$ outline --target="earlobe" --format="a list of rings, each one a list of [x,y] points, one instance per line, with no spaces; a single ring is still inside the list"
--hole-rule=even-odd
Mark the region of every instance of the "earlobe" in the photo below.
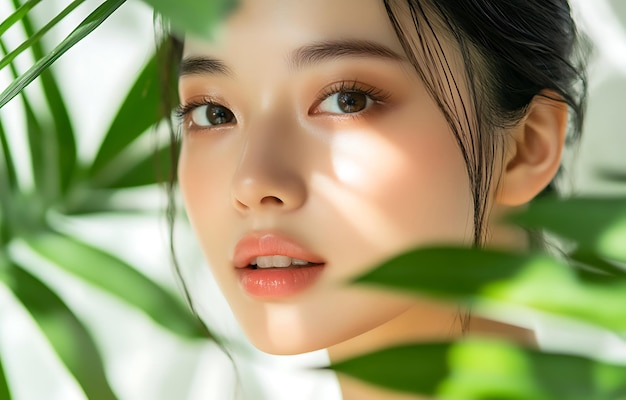
[[[558,171],[565,139],[568,117],[568,107],[564,102],[557,100],[558,96],[551,92],[543,92],[532,100],[527,114],[517,127],[513,128],[505,156],[503,168],[495,203],[508,206],[517,206],[527,203],[549,184]]]

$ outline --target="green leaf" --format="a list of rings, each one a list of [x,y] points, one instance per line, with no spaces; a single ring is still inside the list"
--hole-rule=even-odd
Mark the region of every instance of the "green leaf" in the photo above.
[[[132,306],[138,308],[162,326],[177,334],[192,338],[207,338],[207,334],[198,321],[182,303],[179,298],[149,279],[132,267],[112,255],[69,237],[51,233],[39,235],[25,239],[29,246],[41,255],[67,271],[83,279],[93,285],[113,295]]]
[[[552,198],[546,198],[531,202],[527,209],[509,219],[515,223],[527,228],[546,229],[562,237],[576,241],[580,250],[596,253],[603,257],[620,261],[626,263],[626,198],[573,198],[564,200]]]
[[[471,339],[453,343],[427,343],[406,345],[378,351],[334,364],[329,368],[388,389],[448,399],[525,399],[532,400],[551,399],[586,400],[617,399],[624,395],[626,388],[626,367],[613,365],[575,356],[543,353],[492,340]]]
[[[64,100],[61,94],[57,83],[50,69],[47,69],[41,73],[40,78],[44,93],[45,98],[51,114],[54,124],[54,130],[56,161],[58,168],[58,175],[60,187],[60,193],[66,194],[72,180],[77,157],[76,152],[76,145],[74,132]],[[39,60],[45,57],[45,52],[40,42],[35,42],[31,48],[35,60]],[[27,36],[33,36],[35,33],[31,19],[26,15],[21,21]],[[15,6],[18,0],[12,0]]]
[[[356,279],[356,282],[387,286],[418,294],[425,294],[462,301],[490,300],[547,311],[589,322],[619,332],[626,331],[626,280],[617,278],[607,283],[592,283],[579,280],[571,267],[545,255],[508,253],[499,251],[464,248],[422,248],[395,257],[377,268]]]
[[[14,266],[12,273],[12,289],[14,293],[33,317],[62,361],[81,386],[89,399],[99,399],[106,400],[117,399],[106,378],[102,360],[94,341],[84,326],[56,294],[37,278],[18,266]]]
[[[506,282],[519,276],[533,260],[534,256],[518,255],[493,251],[447,247],[421,248],[402,254],[387,261],[379,267],[356,279],[357,283],[381,284],[411,291],[423,291],[428,294],[459,297],[472,297],[483,290],[486,285],[496,282]]]
[[[10,399],[12,399],[9,387],[4,370],[2,363],[2,359],[0,356],[0,399],[12,400]]]
[[[170,0],[143,0],[148,4],[152,6],[154,10],[169,19],[175,30],[181,33],[191,33],[198,36],[209,37],[212,35],[214,25],[237,6],[239,0],[216,0],[210,1],[180,0],[175,2]]]
[[[45,26],[38,31],[33,33],[27,33],[28,38],[15,49],[0,60],[0,69],[2,69],[13,61],[21,53],[28,48],[39,42],[42,37],[59,22],[85,0],[74,0],[73,2],[58,14],[53,17]],[[26,14],[21,18],[27,18]]]
[[[110,173],[105,167],[123,150],[149,128],[158,122],[160,118],[159,114],[161,94],[159,90],[159,77],[156,56],[153,56],[146,65],[131,89],[119,110],[110,127],[91,167],[90,176],[101,181],[111,180],[110,174],[115,175],[115,165],[109,166],[114,170]]]
[[[10,84],[0,95],[0,109],[19,93],[55,61],[68,50],[95,29],[103,22],[120,6],[126,1],[124,0],[107,0],[95,10],[67,37],[52,51],[43,58],[39,60],[24,74]]]
[[[435,394],[440,381],[449,375],[450,371],[447,361],[447,353],[450,347],[450,343],[433,343],[427,344],[393,347],[335,363],[329,367],[333,370],[370,383],[393,390],[428,395]]]
[[[15,12],[5,19],[0,24],[0,36],[2,35],[12,26],[18,21],[22,19],[28,12],[31,9],[38,3],[42,0],[30,0],[25,3],[17,8]]]

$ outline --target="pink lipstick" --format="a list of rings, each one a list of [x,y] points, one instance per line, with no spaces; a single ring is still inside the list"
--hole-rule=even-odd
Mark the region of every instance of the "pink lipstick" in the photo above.
[[[288,238],[275,233],[254,233],[245,236],[236,244],[233,260],[241,286],[251,296],[262,298],[278,298],[291,296],[300,293],[315,283],[321,274],[325,263],[323,259],[309,251],[294,241]]]

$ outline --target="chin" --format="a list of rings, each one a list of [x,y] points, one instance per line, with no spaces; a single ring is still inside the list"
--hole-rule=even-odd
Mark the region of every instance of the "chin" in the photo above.
[[[317,341],[310,341],[302,339],[284,338],[285,337],[277,338],[263,337],[263,338],[247,336],[254,346],[259,350],[266,353],[274,355],[297,355],[323,349],[328,347]]]
[[[244,327],[244,333],[253,346],[259,350],[266,353],[276,355],[296,355],[324,349],[336,344],[344,338],[334,336],[339,332],[326,332],[322,329],[312,329],[308,330],[301,326],[283,326],[281,330],[275,326],[268,330],[260,330],[257,325],[245,330],[250,327]]]

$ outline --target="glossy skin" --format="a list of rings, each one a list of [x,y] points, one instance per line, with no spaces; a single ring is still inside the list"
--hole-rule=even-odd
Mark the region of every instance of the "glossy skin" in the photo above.
[[[413,337],[443,338],[458,332],[456,307],[438,305],[396,294],[363,287],[347,287],[343,282],[370,269],[385,258],[418,245],[438,243],[471,244],[473,213],[465,162],[447,123],[410,64],[409,65],[380,0],[244,0],[233,14],[217,29],[214,42],[186,39],[184,57],[207,57],[219,59],[229,71],[204,71],[181,75],[178,92],[186,112],[183,123],[184,136],[179,167],[179,180],[187,212],[216,279],[249,339],[260,349],[275,354],[293,354],[331,347],[331,354],[351,354],[341,348],[357,339],[359,351]],[[233,265],[233,251],[241,238],[252,233],[275,233],[284,235],[325,260],[323,272],[313,286],[297,294],[280,298],[259,299],[243,291]],[[369,41],[383,46],[401,57],[347,54],[296,63],[291,59],[295,50],[315,43],[338,40]],[[218,125],[208,126],[206,101],[228,108],[216,108]],[[337,103],[337,91],[350,94],[351,108]],[[502,166],[496,166],[495,180],[499,180]],[[505,154],[516,156],[514,148]]]

